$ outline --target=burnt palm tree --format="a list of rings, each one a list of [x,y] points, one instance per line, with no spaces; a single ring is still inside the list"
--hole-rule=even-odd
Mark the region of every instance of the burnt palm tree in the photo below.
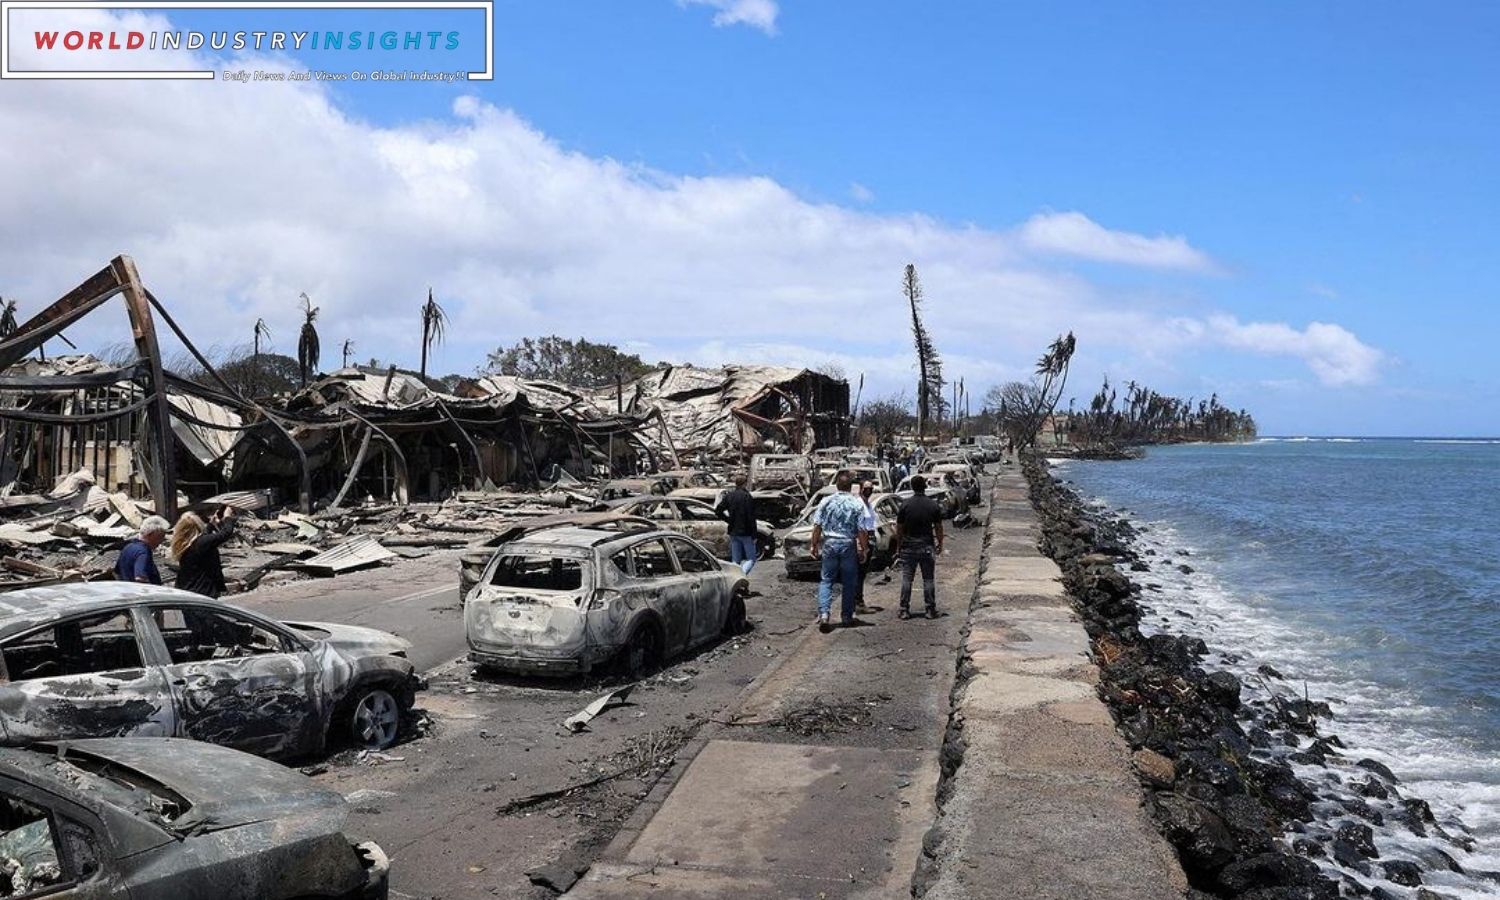
[[[3,300],[3,307],[0,307],[0,338],[5,338],[15,333],[18,328],[17,313],[17,300]]]
[[[422,341],[420,374],[425,379],[430,348],[442,343],[448,321],[446,314],[434,299],[432,289],[429,287],[429,295],[421,310],[422,320]]]
[[[943,401],[942,392],[941,359],[921,317],[920,308],[923,294],[914,264],[908,264],[905,268],[903,278],[903,293],[908,301],[912,318],[913,337],[919,369],[918,402],[918,440],[923,438],[933,410],[934,400],[940,414]]]
[[[342,351],[343,360],[342,365],[346,369],[349,365],[349,360],[355,349],[355,345],[352,339],[347,339],[343,342]]]
[[[262,318],[258,318],[254,326],[253,339],[253,356],[258,360],[261,354],[262,346],[263,337],[268,347],[269,345],[271,336],[268,327]]]
[[[319,310],[313,306],[306,292],[299,294],[303,302],[305,319],[300,332],[298,344],[298,356],[299,372],[302,385],[306,385],[310,375],[316,372],[320,358],[320,340],[314,324]]]

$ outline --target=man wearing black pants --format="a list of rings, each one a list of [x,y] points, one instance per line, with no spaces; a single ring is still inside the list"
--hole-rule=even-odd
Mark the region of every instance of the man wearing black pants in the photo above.
[[[902,567],[902,580],[898,618],[909,619],[912,583],[919,567],[923,577],[923,595],[926,618],[937,619],[935,572],[935,557],[942,554],[944,539],[941,509],[937,503],[926,495],[926,479],[919,475],[909,479],[913,495],[904,502],[898,515],[896,540]]]

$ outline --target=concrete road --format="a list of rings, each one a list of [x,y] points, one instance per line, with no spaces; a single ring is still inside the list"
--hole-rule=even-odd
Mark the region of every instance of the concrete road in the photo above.
[[[528,872],[559,886],[603,856],[624,829],[634,835],[665,789],[703,748],[708,734],[732,741],[706,755],[693,784],[717,785],[713,807],[755,797],[745,763],[824,744],[840,748],[852,739],[875,754],[867,775],[881,784],[855,782],[851,795],[909,793],[909,813],[880,819],[864,845],[875,856],[830,861],[834,868],[854,867],[863,886],[896,885],[911,877],[905,861],[929,818],[933,784],[960,619],[896,621],[895,584],[872,574],[870,627],[819,635],[813,623],[815,584],[785,580],[782,560],[761,562],[752,575],[751,632],[682,658],[635,688],[627,705],[608,711],[577,735],[559,724],[614,684],[596,679],[546,680],[479,676],[463,660],[465,645],[456,588],[458,553],[443,552],[337,578],[272,585],[231,599],[281,619],[344,622],[389,630],[413,641],[412,659],[428,676],[431,688],[417,699],[428,726],[380,757],[361,759],[347,750],[310,769],[318,781],[347,795],[354,808],[349,831],[378,841],[393,858],[393,898],[545,898],[556,890],[531,884]],[[964,581],[955,571],[977,555],[978,529],[956,536],[948,560],[953,585]],[[662,830],[650,845],[676,848],[693,839],[695,825]],[[819,717],[846,717],[851,707],[869,711],[828,727]],[[819,765],[816,760],[788,769],[786,777]],[[818,706],[826,695],[836,699],[834,711]],[[702,786],[681,795],[694,804]],[[768,813],[758,835],[775,825]],[[828,823],[810,823],[808,835]]]

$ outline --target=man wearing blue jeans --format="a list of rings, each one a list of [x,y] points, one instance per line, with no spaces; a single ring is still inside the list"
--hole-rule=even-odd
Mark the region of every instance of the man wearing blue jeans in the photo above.
[[[840,471],[836,477],[837,491],[823,500],[813,518],[814,527],[809,549],[813,558],[821,558],[821,578],[818,593],[818,625],[823,634],[831,630],[830,619],[833,581],[837,578],[841,586],[841,621],[844,626],[853,625],[860,564],[868,554],[868,535],[860,526],[867,514],[863,500],[851,493],[852,477],[848,471]]]
[[[727,521],[732,563],[739,564],[746,577],[751,573],[759,553],[757,539],[757,521],[754,514],[753,498],[746,489],[747,477],[739,473],[734,479],[734,488],[724,493],[716,507],[716,512]]]

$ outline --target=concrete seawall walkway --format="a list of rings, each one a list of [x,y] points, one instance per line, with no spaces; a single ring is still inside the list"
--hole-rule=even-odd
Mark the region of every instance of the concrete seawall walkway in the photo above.
[[[914,872],[929,898],[1129,898],[1135,900],[1180,897],[1185,884],[1171,851],[1146,822],[1126,750],[1095,691],[1084,632],[1072,615],[1055,565],[1036,551],[1037,526],[1020,475],[1008,467],[996,482],[989,526],[952,533],[939,566],[940,620],[896,619],[898,578],[868,588],[869,625],[821,635],[812,626],[812,585],[808,585],[807,624],[795,650],[746,689],[731,713],[707,727],[680,756],[675,778],[664,779],[568,897],[586,898],[735,898],[739,900],[886,900],[911,896]],[[972,625],[966,648],[978,673],[957,693],[968,751],[937,806],[944,743],[966,625]]]
[[[993,488],[988,535],[966,645],[973,672],[957,693],[955,713],[965,746],[962,764],[945,788],[946,798],[936,828],[936,857],[925,900],[984,900],[988,898],[1028,898],[1034,900],[1163,900],[1182,897],[1187,885],[1174,853],[1146,817],[1127,748],[1095,690],[1099,674],[1089,658],[1087,636],[1072,611],[1057,565],[1038,552],[1039,527],[1022,474],[1009,466]]]

